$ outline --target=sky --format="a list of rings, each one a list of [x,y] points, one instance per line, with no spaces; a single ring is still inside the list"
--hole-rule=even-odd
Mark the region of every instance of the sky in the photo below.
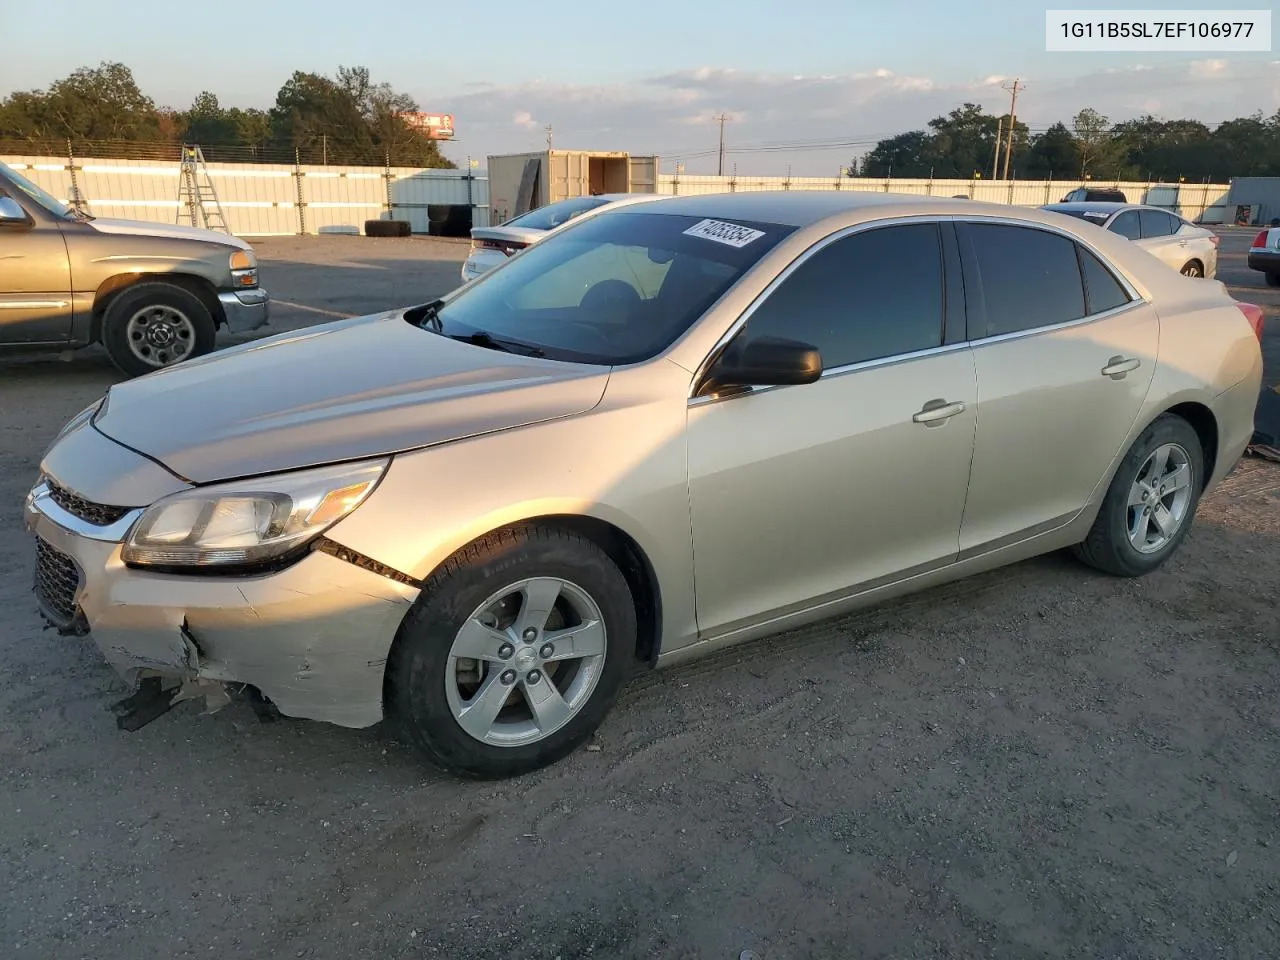
[[[75,69],[112,59],[129,65],[142,89],[160,105],[184,109],[201,90],[215,91],[224,106],[270,107],[280,86],[295,69],[331,74],[340,66],[368,66],[374,78],[413,96],[426,112],[454,114],[457,139],[443,149],[455,161],[545,148],[549,124],[554,147],[659,154],[664,173],[683,163],[686,173],[716,173],[720,115],[725,114],[726,171],[749,175],[832,176],[881,138],[916,128],[968,100],[1003,114],[1010,99],[1002,84],[1021,79],[1017,115],[1035,132],[1090,105],[1116,122],[1147,113],[1210,122],[1280,109],[1280,53],[1126,54],[1045,52],[1045,5],[1015,0],[971,0],[962,4],[900,0],[863,4],[817,0],[726,2],[722,0],[648,0],[644,3],[417,2],[384,0],[362,6],[349,0],[273,1],[228,6],[137,0],[45,0],[5,6],[5,34],[32,42],[8,45],[0,64],[0,94],[43,87]],[[1225,4],[1163,0],[1158,9],[1206,9]],[[1265,8],[1269,3],[1241,0],[1232,7]],[[200,21],[184,22],[182,11],[199,11]]]

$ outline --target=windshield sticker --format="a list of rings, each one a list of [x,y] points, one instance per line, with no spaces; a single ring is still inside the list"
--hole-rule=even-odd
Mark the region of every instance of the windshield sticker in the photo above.
[[[698,237],[740,248],[766,235],[763,231],[731,223],[710,219],[705,219],[684,231],[684,235]]]

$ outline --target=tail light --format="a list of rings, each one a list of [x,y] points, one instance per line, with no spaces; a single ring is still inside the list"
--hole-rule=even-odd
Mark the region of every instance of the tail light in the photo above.
[[[1263,229],[1257,236],[1253,242],[1252,247],[1255,248],[1261,248],[1266,247],[1269,231],[1268,229]]]
[[[474,239],[472,243],[472,250],[496,250],[507,256],[511,256],[529,245],[518,241],[487,239]]]
[[[1259,342],[1262,343],[1264,328],[1264,314],[1263,309],[1259,306],[1251,303],[1237,302],[1236,305],[1238,307],[1252,327]]]
[[[1210,241],[1216,250],[1220,247],[1221,237],[1215,233],[1210,235]]]

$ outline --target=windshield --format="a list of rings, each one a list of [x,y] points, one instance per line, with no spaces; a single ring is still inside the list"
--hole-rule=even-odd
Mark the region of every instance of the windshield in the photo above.
[[[482,278],[431,313],[432,327],[447,336],[465,338],[476,333],[552,359],[612,365],[639,362],[655,356],[678,338],[753,265],[795,228],[776,224],[737,222],[728,225],[695,217],[617,211],[601,215],[536,244]],[[407,318],[417,323],[419,311],[410,311]]]
[[[0,161],[0,167],[5,175],[14,185],[31,199],[49,212],[60,217],[71,217],[71,207],[59,201],[39,187],[19,174],[6,164]]]
[[[605,205],[611,201],[598,197],[580,197],[557,202],[539,208],[508,221],[504,226],[512,226],[540,230],[550,230],[589,210]]]

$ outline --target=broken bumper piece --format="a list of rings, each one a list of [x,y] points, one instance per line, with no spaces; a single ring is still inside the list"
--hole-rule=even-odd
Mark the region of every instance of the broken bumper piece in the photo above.
[[[28,501],[25,521],[40,543],[41,552],[58,560],[57,577],[44,585],[44,593],[62,589],[64,596],[54,598],[63,613],[85,627],[105,658],[141,698],[122,710],[133,722],[182,700],[204,695],[208,708],[216,709],[225,693],[256,690],[271,704],[256,703],[254,707],[355,728],[374,725],[383,718],[383,675],[392,640],[419,588],[316,550],[286,569],[257,576],[172,576],[127,568],[120,559],[120,542],[98,539],[103,535],[38,496]]]

